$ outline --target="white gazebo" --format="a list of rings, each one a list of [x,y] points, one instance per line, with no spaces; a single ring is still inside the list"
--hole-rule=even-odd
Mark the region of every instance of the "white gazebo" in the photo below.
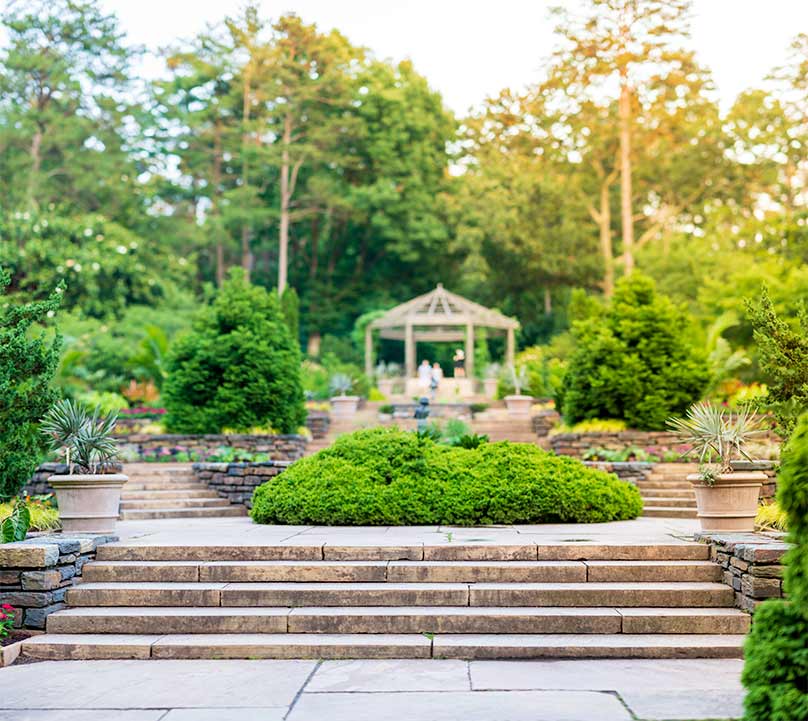
[[[416,376],[416,345],[419,341],[438,342],[464,342],[466,373],[470,380],[473,376],[475,328],[483,328],[506,335],[505,363],[511,365],[514,359],[515,332],[519,327],[518,321],[448,291],[439,283],[434,290],[395,307],[367,325],[365,333],[365,373],[371,378],[373,371],[373,332],[377,331],[381,338],[404,341],[405,347],[405,370],[408,381]]]

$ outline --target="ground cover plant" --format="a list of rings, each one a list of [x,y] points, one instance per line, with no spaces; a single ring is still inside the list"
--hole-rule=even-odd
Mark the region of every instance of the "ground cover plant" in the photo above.
[[[437,443],[427,436],[394,428],[375,428],[342,436],[331,447],[301,460],[254,491],[252,517],[258,523],[346,525],[391,525],[434,524],[479,525],[501,523],[601,522],[634,518],[641,512],[642,502],[637,488],[607,473],[586,467],[578,460],[545,452],[534,445],[503,442],[481,444],[473,448],[453,447]]]
[[[783,465],[778,480],[778,504],[786,515],[785,523],[789,531],[788,540],[795,545],[785,558],[784,586],[788,600],[768,600],[756,609],[751,633],[746,643],[745,654],[746,659],[742,680],[748,691],[745,701],[746,721],[805,721],[808,717],[808,576],[808,414],[802,416],[783,455]]]

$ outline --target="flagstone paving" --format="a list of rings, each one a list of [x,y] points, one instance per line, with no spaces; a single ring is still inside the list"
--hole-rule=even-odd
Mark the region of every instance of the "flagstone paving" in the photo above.
[[[741,660],[614,660],[544,661],[375,660],[334,661],[206,660],[42,662],[0,669],[0,721],[324,721],[587,721],[639,721],[736,719],[742,715]]]

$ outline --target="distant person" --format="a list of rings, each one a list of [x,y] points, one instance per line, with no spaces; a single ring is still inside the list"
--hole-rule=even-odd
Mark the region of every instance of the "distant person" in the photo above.
[[[453,358],[454,370],[454,377],[459,378],[463,378],[466,376],[465,367],[465,355],[463,349],[457,349],[454,354]]]
[[[418,375],[419,385],[425,392],[430,388],[432,376],[432,368],[428,360],[424,359],[418,367]]]
[[[437,392],[439,388],[441,380],[443,379],[443,372],[439,363],[435,362],[432,367],[430,382],[431,397],[433,401],[436,399]]]

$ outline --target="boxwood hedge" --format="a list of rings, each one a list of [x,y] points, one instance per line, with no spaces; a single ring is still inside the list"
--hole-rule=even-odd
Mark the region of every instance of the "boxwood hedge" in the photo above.
[[[486,444],[474,449],[444,446],[411,432],[387,428],[376,428],[342,436],[329,448],[298,462],[254,491],[252,517],[258,523],[343,525],[496,524],[570,522],[602,522],[635,518],[642,511],[642,501],[636,487],[602,471],[586,467],[579,460],[556,456],[529,444],[503,442]]]

